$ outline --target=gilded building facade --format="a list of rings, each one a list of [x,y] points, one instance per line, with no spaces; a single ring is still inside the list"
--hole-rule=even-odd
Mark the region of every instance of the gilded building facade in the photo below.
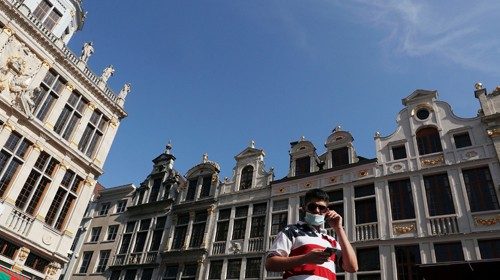
[[[65,46],[73,34],[83,26],[84,14],[79,1],[67,0],[29,0],[23,1],[7,0],[0,2],[0,203],[0,264],[2,268],[35,279],[58,279],[63,266],[68,262],[72,243],[92,194],[97,179],[103,172],[103,166],[121,120],[126,116],[123,106],[126,95],[130,90],[129,85],[117,95],[106,85],[110,74],[95,75],[86,64],[93,51],[91,44],[87,44],[79,57]]]
[[[439,100],[437,91],[417,90],[402,100],[403,109],[395,116],[397,124],[394,132],[385,136],[376,132],[374,136],[376,158],[366,158],[357,154],[352,134],[337,126],[327,138],[322,153],[304,137],[290,144],[290,166],[286,176],[275,181],[273,171],[264,168],[264,151],[255,147],[253,142],[235,157],[236,162],[231,178],[219,178],[220,166],[206,156],[183,176],[173,169],[173,157],[170,146],[155,160],[152,172],[135,192],[132,206],[122,213],[124,224],[114,245],[118,253],[108,261],[108,268],[101,279],[125,280],[168,279],[281,279],[281,273],[267,272],[263,266],[265,255],[278,232],[288,224],[295,223],[304,214],[301,208],[304,195],[310,189],[321,188],[330,195],[330,207],[342,215],[346,232],[353,245],[359,260],[359,272],[352,274],[338,270],[338,279],[409,279],[443,279],[449,276],[475,278],[478,272],[497,264],[500,257],[500,210],[499,201],[500,169],[498,153],[498,107],[500,87],[489,93],[478,84],[474,93],[481,107],[476,117],[462,118],[455,115],[448,103]],[[335,236],[333,229],[326,228],[328,233]]]

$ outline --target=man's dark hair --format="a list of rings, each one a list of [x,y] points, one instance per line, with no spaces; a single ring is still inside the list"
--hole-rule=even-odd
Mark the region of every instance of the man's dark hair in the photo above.
[[[329,198],[328,194],[324,191],[320,189],[312,189],[305,194],[304,205],[307,205],[310,201],[315,200],[323,200],[327,202],[328,203],[329,202]]]

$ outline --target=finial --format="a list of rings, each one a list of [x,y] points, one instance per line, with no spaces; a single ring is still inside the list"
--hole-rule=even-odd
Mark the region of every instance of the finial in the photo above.
[[[253,140],[252,139],[249,145],[250,148],[255,148],[255,141]]]
[[[474,88],[475,86],[475,90],[479,90],[484,89],[483,84],[481,82],[477,82],[476,84],[475,82]]]
[[[305,141],[306,137],[305,139],[305,136],[301,136],[301,138],[299,142],[301,141]]]
[[[206,153],[204,153],[202,158],[202,162],[204,163],[208,162],[208,154]]]
[[[374,137],[377,138],[381,136],[381,133],[377,131],[376,133],[375,131]]]
[[[342,126],[338,125],[333,129],[332,133],[335,132],[341,131],[341,127]]]
[[[171,152],[172,147],[171,140],[169,140],[168,143],[165,148],[165,152],[163,153],[167,154],[170,154]]]

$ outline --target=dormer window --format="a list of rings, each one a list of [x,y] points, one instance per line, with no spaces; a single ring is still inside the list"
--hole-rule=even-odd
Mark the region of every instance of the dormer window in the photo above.
[[[151,188],[150,194],[148,202],[154,202],[158,200],[158,196],[160,191],[161,183],[161,179],[154,179],[153,184],[153,185]]]
[[[203,180],[200,194],[200,198],[207,197],[210,195],[210,189],[212,180],[212,176],[211,175],[203,177]]]
[[[407,157],[405,145],[399,145],[397,146],[393,146],[392,148],[392,152],[393,160],[397,160],[406,158]]]
[[[341,148],[332,150],[331,155],[332,153],[332,167],[340,166],[344,165],[349,164],[349,160],[348,147],[345,147]]]
[[[46,0],[42,0],[35,10],[34,10],[33,14],[44,26],[44,27],[50,31],[54,28],[58,21],[61,19],[62,15],[50,2]]]
[[[310,173],[310,158],[311,157],[307,156],[305,157],[304,157],[296,159],[295,164],[295,176],[306,174]]]
[[[250,188],[252,184],[253,174],[253,166],[249,165],[242,169],[240,184],[240,189],[242,190]]]
[[[416,135],[419,154],[422,155],[439,152],[443,151],[442,150],[441,142],[438,130],[433,127],[429,127],[418,130]]]
[[[194,200],[195,194],[196,193],[197,181],[198,181],[196,177],[195,179],[190,179],[189,182],[188,188],[185,200],[187,201]]]

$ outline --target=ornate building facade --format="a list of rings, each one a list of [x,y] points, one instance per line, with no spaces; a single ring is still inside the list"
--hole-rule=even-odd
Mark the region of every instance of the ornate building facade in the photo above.
[[[174,170],[170,146],[155,160],[152,172],[134,193],[133,205],[120,215],[124,217],[122,228],[114,245],[118,253],[107,262],[109,267],[100,279],[127,280],[166,279],[281,279],[281,273],[267,272],[263,266],[265,255],[278,232],[288,224],[295,223],[304,214],[301,209],[304,193],[313,188],[321,188],[330,195],[330,208],[343,215],[346,232],[356,251],[360,270],[353,274],[338,271],[338,279],[409,279],[440,277],[439,267],[444,267],[448,276],[456,273],[474,279],[474,272],[484,270],[484,265],[497,264],[500,257],[500,210],[499,201],[500,169],[498,152],[499,126],[498,115],[500,87],[489,93],[478,84],[475,90],[481,109],[475,118],[462,118],[455,116],[449,104],[438,100],[436,91],[417,90],[402,100],[403,108],[396,116],[397,127],[391,135],[374,134],[376,158],[364,158],[356,153],[353,136],[338,126],[326,139],[323,152],[319,153],[313,143],[303,138],[290,144],[290,167],[286,177],[274,181],[273,170],[264,169],[264,151],[256,148],[253,142],[235,157],[236,163],[231,178],[219,179],[220,166],[206,156],[183,176]],[[334,229],[326,228],[330,235],[335,235]],[[97,263],[91,269],[102,269]],[[80,268],[87,265],[81,259]],[[86,238],[92,238],[92,230]]]
[[[68,262],[71,246],[98,178],[103,172],[102,168],[122,118],[126,116],[123,106],[126,95],[130,90],[129,86],[117,95],[107,87],[107,75],[97,76],[85,65],[93,51],[91,44],[86,44],[80,57],[73,54],[66,46],[72,35],[83,26],[84,12],[78,0],[27,0],[23,1],[8,0],[0,2],[0,213],[0,266],[33,279],[59,279],[60,268]]]

